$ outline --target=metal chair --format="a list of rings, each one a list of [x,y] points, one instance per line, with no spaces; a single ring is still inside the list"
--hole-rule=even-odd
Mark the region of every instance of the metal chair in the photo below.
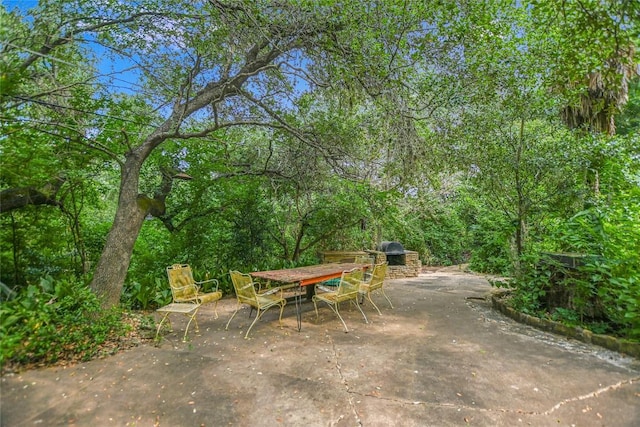
[[[375,258],[371,255],[357,255],[354,260],[354,263],[362,264],[366,264],[373,265],[375,262]]]
[[[373,301],[371,297],[371,293],[380,290],[393,309],[393,305],[384,290],[384,282],[388,265],[385,261],[385,263],[376,264],[373,269],[370,280],[361,282],[359,288],[359,292],[362,296],[364,301],[365,295],[367,298],[376,309],[381,316],[381,313],[377,305]]]
[[[255,318],[248,329],[245,335],[245,339],[248,338],[249,332],[265,311],[274,306],[280,306],[279,324],[282,328],[282,323],[281,319],[286,301],[282,295],[282,289],[278,288],[272,288],[266,292],[260,293],[256,292],[256,285],[250,275],[242,273],[238,271],[230,271],[231,279],[235,290],[237,301],[236,309],[228,321],[225,330],[227,330],[231,321],[243,304],[249,305],[252,309],[256,309],[257,313]]]
[[[366,255],[357,255],[354,260],[354,263],[363,264],[364,264],[368,265],[367,270],[363,272],[364,276],[364,281],[369,281],[371,277],[371,273],[372,267],[375,263],[375,256],[368,254]]]
[[[349,331],[339,311],[339,303],[346,301],[350,301],[356,306],[363,316],[367,324],[368,322],[366,316],[358,304],[359,286],[363,279],[363,273],[361,269],[357,268],[342,273],[338,287],[334,290],[329,290],[321,286],[316,286],[316,293],[312,298],[317,319],[318,317],[317,301],[322,301],[328,304],[331,309],[336,313],[345,328],[345,332]],[[317,292],[319,290],[325,292]]]
[[[199,309],[200,305],[207,303],[214,303],[214,310],[216,319],[218,318],[217,309],[217,303],[222,297],[222,292],[218,290],[219,282],[215,279],[209,279],[198,282],[194,280],[191,267],[187,264],[175,264],[166,268],[172,295],[172,303],[157,309],[158,312],[165,313],[157,328],[156,339],[165,320],[170,324],[170,319],[169,317],[171,313],[182,313],[190,318],[182,341],[186,340],[187,335],[191,322],[195,322],[196,331],[199,331],[196,315]],[[211,292],[201,292],[201,287],[206,284],[213,284],[215,289]]]

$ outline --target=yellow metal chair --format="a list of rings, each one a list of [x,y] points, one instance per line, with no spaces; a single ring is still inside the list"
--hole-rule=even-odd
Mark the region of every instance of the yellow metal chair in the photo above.
[[[321,286],[316,286],[316,293],[312,298],[317,319],[318,317],[317,301],[322,301],[328,304],[330,308],[334,311],[339,318],[345,328],[345,332],[349,331],[339,311],[339,303],[346,301],[350,301],[356,306],[363,316],[367,324],[368,322],[366,316],[358,304],[359,287],[363,280],[363,271],[358,268],[342,273],[339,284],[335,290],[329,290]]]
[[[354,263],[363,264],[367,264],[368,266],[367,270],[364,273],[364,280],[366,281],[370,280],[372,267],[375,263],[375,257],[372,255],[359,255],[354,258]]]
[[[215,302],[214,308],[216,317],[218,317],[217,310],[217,302],[222,296],[222,292],[218,290],[219,284],[216,279],[209,279],[198,282],[194,280],[191,267],[187,264],[175,264],[167,268],[167,273],[172,293],[173,301],[177,303],[193,303],[202,304]],[[213,292],[202,293],[200,290],[202,286],[209,283],[215,284]]]
[[[384,282],[388,265],[385,261],[385,263],[376,264],[373,269],[370,279],[361,283],[359,287],[359,292],[362,296],[367,298],[376,309],[381,316],[381,313],[377,305],[373,301],[371,297],[371,293],[378,290],[382,293],[389,303],[392,309],[393,305],[384,290]]]
[[[255,318],[248,329],[245,335],[245,339],[248,338],[249,332],[265,311],[272,307],[276,306],[280,306],[279,323],[282,328],[282,323],[281,319],[286,301],[282,295],[282,289],[278,288],[272,288],[266,292],[260,293],[256,292],[256,285],[250,275],[242,273],[238,271],[230,271],[231,279],[235,290],[237,301],[236,309],[228,321],[225,329],[227,330],[229,325],[243,304],[249,305],[252,309],[256,309],[257,313]]]
[[[374,257],[370,255],[357,255],[354,260],[354,263],[362,264],[366,264],[373,265],[375,261]]]
[[[214,310],[216,318],[218,318],[217,309],[217,303],[222,297],[222,292],[218,290],[219,282],[215,279],[209,279],[204,281],[196,282],[193,277],[192,268],[187,264],[175,264],[166,268],[172,295],[172,303],[158,309],[158,312],[165,313],[157,328],[156,339],[165,320],[170,324],[169,317],[171,313],[181,313],[189,317],[189,321],[186,328],[183,340],[186,340],[187,335],[191,322],[195,322],[196,331],[200,330],[199,329],[196,317],[199,308],[202,304],[214,302]],[[200,291],[202,285],[210,283],[215,285],[214,291],[204,293]]]

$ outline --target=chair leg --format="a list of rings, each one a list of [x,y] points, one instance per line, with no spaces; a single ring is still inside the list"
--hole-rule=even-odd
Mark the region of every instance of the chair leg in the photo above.
[[[196,316],[198,309],[196,309],[191,315],[187,314],[190,318],[186,327],[184,336],[183,337],[183,342],[187,342],[187,336],[190,325],[193,320],[195,323],[196,332],[199,332],[199,327],[197,321]]]
[[[340,320],[344,326],[344,330],[345,332],[349,332],[349,329],[347,329],[347,325],[344,321],[344,320],[340,314],[340,311],[338,307],[338,303],[336,303],[336,307],[335,310],[334,310],[340,319]]]
[[[239,310],[241,306],[238,302],[236,309],[232,315],[229,319],[225,328],[225,330],[228,330],[228,327],[231,322],[231,321],[235,316]]]
[[[282,328],[282,319],[283,311],[285,306],[284,302],[283,304],[278,304],[280,305],[280,309],[279,322],[280,328]]]
[[[245,339],[248,339],[248,336],[250,331],[255,324],[269,308],[273,307],[271,306],[270,306],[263,310],[259,308],[255,309],[257,310],[257,314],[254,320],[247,331],[245,335]],[[284,305],[285,304],[279,304],[281,308],[280,311],[280,315],[279,319],[280,327],[282,327],[281,318],[283,313]]]
[[[257,314],[253,322],[252,322],[245,335],[245,339],[248,339],[248,336],[250,331],[255,324],[260,318],[261,316],[264,312],[259,309],[257,309]]]
[[[368,299],[380,315],[382,315],[378,307],[374,302],[371,297],[371,293],[367,293],[367,297]]]
[[[343,325],[345,329],[345,333],[349,331],[347,326],[345,322],[339,312],[338,305],[338,303],[332,304],[326,301],[325,301],[329,307],[339,318]],[[314,308],[316,313],[316,319],[317,321],[319,317],[317,305],[317,299],[314,297],[312,300],[314,304]]]
[[[168,318],[171,313],[172,312],[166,312],[162,318],[160,323],[158,325],[156,334],[155,339],[156,341],[158,338],[159,332],[163,324]],[[169,318],[168,323],[171,328],[171,323]]]
[[[195,324],[195,329],[196,333],[199,333],[199,324],[198,324],[196,315],[197,313],[197,309],[196,312],[193,313],[192,319]],[[188,326],[187,327],[188,329]]]
[[[314,305],[314,309],[316,314],[316,322],[319,318],[317,306],[317,304],[315,296],[312,299]]]
[[[390,300],[386,294],[383,288],[381,288],[382,293],[388,302],[392,309],[394,308]]]
[[[337,315],[342,323],[345,329],[345,332],[348,332],[348,330],[347,326],[340,313],[339,312],[339,308],[338,303],[335,303],[335,305],[331,305],[331,303],[329,306]]]
[[[353,300],[350,302],[353,302],[361,313],[363,316],[366,324],[367,323],[368,325],[368,320],[364,312],[358,303],[357,298],[354,302]],[[374,305],[375,307],[375,304]]]
[[[214,304],[214,307],[215,319],[218,319],[218,314],[217,310],[218,300],[216,300]]]

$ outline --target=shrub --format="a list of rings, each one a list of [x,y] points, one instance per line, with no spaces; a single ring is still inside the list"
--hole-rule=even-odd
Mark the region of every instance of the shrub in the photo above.
[[[171,291],[167,279],[156,277],[150,274],[142,277],[140,282],[136,281],[125,283],[121,297],[121,304],[126,308],[135,310],[139,309],[146,310],[162,306],[171,302]]]
[[[479,217],[476,224],[471,227],[473,252],[469,261],[469,265],[472,270],[480,272],[498,274],[509,274],[512,268],[512,263],[510,251],[510,240],[514,229],[500,217],[487,216]]]
[[[622,271],[635,271],[636,266],[635,259],[631,265],[625,265],[629,262],[611,260],[603,257],[590,257],[588,262],[576,268],[569,269],[556,262],[541,259],[536,256],[525,256],[521,262],[521,273],[512,284],[514,289],[508,303],[517,310],[532,315],[551,318],[571,326],[581,326],[598,333],[611,333],[635,341],[640,340],[640,282],[635,275],[621,274]]]
[[[0,361],[3,371],[10,365],[47,365],[62,360],[88,360],[98,355],[102,345],[108,340],[125,334],[127,328],[121,320],[122,313],[116,309],[105,311],[101,308],[97,297],[85,285],[75,281],[55,281],[49,277],[41,278],[39,285],[28,285],[12,299],[3,303],[0,309]]]

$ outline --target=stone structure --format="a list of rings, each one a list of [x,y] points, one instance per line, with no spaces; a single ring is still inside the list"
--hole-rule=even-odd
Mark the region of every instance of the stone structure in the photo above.
[[[407,277],[417,277],[421,271],[422,265],[417,252],[413,251],[405,251],[405,265],[390,265],[387,270],[387,274],[386,277],[390,279],[404,278]],[[381,256],[386,258],[384,253],[378,252]]]
[[[369,256],[375,259],[375,263],[381,263],[387,261],[385,253],[379,251],[367,250],[365,251],[331,251],[321,252],[320,257],[321,263],[342,262],[346,263],[353,262],[357,256]],[[410,277],[417,277],[421,271],[422,265],[417,252],[413,251],[405,251],[405,265],[390,265],[387,270],[386,278],[391,279]]]

